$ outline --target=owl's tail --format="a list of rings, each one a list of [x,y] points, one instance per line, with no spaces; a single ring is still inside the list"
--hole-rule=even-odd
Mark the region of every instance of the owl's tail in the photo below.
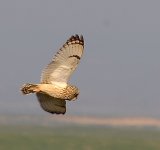
[[[36,93],[40,91],[39,88],[39,86],[35,84],[31,84],[27,83],[28,84],[24,84],[21,89],[21,90],[24,95],[32,93]]]

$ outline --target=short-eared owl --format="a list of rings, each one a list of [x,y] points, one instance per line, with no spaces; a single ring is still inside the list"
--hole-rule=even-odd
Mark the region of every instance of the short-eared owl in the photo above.
[[[68,81],[71,75],[76,68],[80,60],[83,53],[84,46],[84,42],[82,34],[81,36],[75,35],[76,36],[71,36],[63,46],[58,51],[53,59],[42,72],[41,78],[41,82],[38,84],[24,84],[21,90],[23,94],[36,93],[36,95],[41,106],[44,110],[50,113],[61,114],[65,114],[66,110],[66,100],[75,100],[77,97],[79,93],[78,87],[68,84]]]

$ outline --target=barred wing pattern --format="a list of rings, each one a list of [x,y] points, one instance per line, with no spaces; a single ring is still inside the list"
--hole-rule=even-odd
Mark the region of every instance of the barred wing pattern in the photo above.
[[[84,45],[84,43],[83,36],[82,36],[74,35],[76,36],[71,36],[67,41],[60,49],[55,56],[50,64],[48,64],[46,68],[43,71],[41,77],[41,84],[52,84],[57,85],[63,88],[65,88],[70,77],[73,72],[76,68],[80,60],[83,53]],[[50,95],[39,92],[35,94],[36,95],[40,104],[43,109],[44,110],[51,113],[61,114],[65,114],[66,110],[66,102],[64,99],[60,99],[50,96]]]
[[[50,113],[55,114],[53,113],[60,114],[65,114],[66,110],[66,101],[64,100],[58,99],[50,96],[46,94],[40,93],[36,93],[36,95],[41,106],[43,110],[44,110]]]
[[[41,83],[53,84],[57,83],[60,85],[66,84],[64,85],[66,85],[71,75],[76,68],[78,64],[83,53],[84,45],[84,43],[83,36],[74,35],[76,36],[71,36],[67,41],[60,49],[55,56],[50,64],[43,70],[41,78]]]

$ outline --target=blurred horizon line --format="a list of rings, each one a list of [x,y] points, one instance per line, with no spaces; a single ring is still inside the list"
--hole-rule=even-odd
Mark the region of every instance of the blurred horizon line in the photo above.
[[[84,126],[88,125],[99,126],[120,127],[160,127],[160,119],[158,119],[150,117],[104,117],[90,116],[62,115],[50,115],[46,116],[30,115],[1,115],[0,118],[0,125],[23,125],[21,124],[30,125],[49,126],[64,125],[79,125]]]

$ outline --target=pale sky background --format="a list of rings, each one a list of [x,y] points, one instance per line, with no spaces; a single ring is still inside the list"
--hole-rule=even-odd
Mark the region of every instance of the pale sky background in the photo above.
[[[41,109],[35,95],[23,96],[19,90],[22,84],[26,82],[31,82],[35,83],[39,82],[42,69],[49,63],[52,57],[65,41],[73,34],[83,34],[85,41],[85,48],[84,55],[78,68],[72,77],[71,83],[80,88],[80,95],[77,101],[67,103],[67,114],[117,116],[133,116],[160,117],[160,1],[156,0],[64,0],[0,0],[0,66],[1,70],[0,83],[0,114],[8,113],[11,114],[48,114]]]

